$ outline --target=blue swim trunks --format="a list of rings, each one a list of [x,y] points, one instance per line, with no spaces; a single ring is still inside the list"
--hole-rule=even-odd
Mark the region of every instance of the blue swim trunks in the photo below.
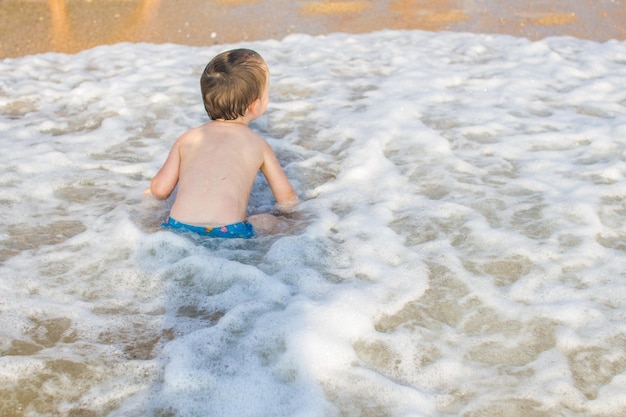
[[[217,238],[250,238],[254,236],[254,230],[252,225],[247,221],[232,224],[219,227],[212,227],[196,226],[183,223],[176,220],[170,217],[161,225],[163,226],[177,230],[190,231],[202,236],[205,236]]]

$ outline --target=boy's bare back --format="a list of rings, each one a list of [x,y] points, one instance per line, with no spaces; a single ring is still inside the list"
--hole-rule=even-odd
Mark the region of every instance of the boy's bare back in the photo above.
[[[159,198],[167,198],[178,181],[178,188],[176,198],[169,215],[182,222],[200,226],[220,226],[239,222],[245,220],[249,196],[257,174],[260,169],[266,177],[278,203],[282,205],[298,199],[277,160],[273,151],[264,139],[242,123],[214,121],[188,131],[176,141],[163,167],[154,179],[151,187],[153,195]]]

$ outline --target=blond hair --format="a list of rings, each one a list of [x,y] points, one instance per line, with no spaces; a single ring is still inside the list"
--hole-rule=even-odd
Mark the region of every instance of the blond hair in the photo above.
[[[221,53],[211,60],[206,67],[201,77],[200,84],[205,109],[210,118],[214,120],[220,119],[233,120],[245,115],[247,108],[257,99],[261,98],[265,90],[268,74],[267,65],[263,59],[257,52],[247,49],[236,49]]]

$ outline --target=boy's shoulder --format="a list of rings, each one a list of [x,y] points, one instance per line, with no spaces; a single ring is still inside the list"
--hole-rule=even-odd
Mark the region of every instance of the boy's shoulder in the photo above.
[[[207,138],[220,135],[219,128],[218,130],[213,122],[208,122],[203,124],[193,127],[189,129],[179,136],[179,140],[184,141],[194,140],[198,139]]]
[[[255,144],[264,147],[269,145],[264,137],[250,128],[247,124],[228,124],[211,121],[189,129],[180,136],[178,140],[181,143],[190,143],[215,139],[222,139],[226,137],[230,137],[234,139],[243,139],[248,145]]]

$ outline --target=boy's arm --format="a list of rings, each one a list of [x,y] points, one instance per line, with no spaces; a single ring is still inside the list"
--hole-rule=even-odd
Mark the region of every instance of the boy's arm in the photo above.
[[[264,161],[260,169],[266,179],[279,206],[288,208],[298,203],[299,199],[280,164],[274,152],[270,146],[267,143],[264,152]]]
[[[174,189],[178,181],[180,165],[180,143],[181,139],[179,138],[174,144],[164,164],[157,174],[153,178],[150,185],[150,193],[156,198],[162,200],[168,198]]]

